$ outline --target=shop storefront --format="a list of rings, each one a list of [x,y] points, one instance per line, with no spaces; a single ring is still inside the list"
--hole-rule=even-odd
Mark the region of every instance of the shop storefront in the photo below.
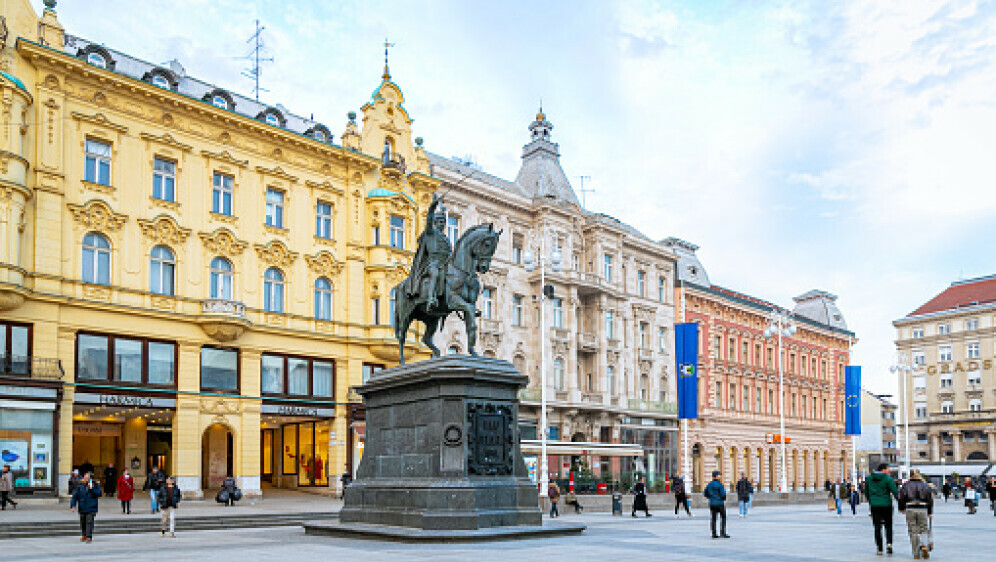
[[[330,443],[336,438],[331,426],[335,413],[334,408],[264,404],[262,408],[261,455],[262,480],[275,487],[290,488],[325,487],[329,486],[330,458],[329,453]]]

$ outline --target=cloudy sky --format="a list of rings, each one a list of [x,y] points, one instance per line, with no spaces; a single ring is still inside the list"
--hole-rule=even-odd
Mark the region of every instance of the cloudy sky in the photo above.
[[[657,240],[672,235],[697,243],[712,282],[791,307],[791,298],[815,287],[837,294],[846,319],[859,338],[854,363],[864,365],[866,386],[876,392],[896,392],[888,367],[894,360],[892,320],[902,317],[955,280],[995,273],[996,156],[996,5],[978,2],[664,2],[649,0],[484,2],[420,0],[413,1],[61,0],[57,12],[67,31],[156,63],[177,57],[191,75],[248,94],[252,83],[241,75],[255,18],[262,20],[271,62],[263,67],[264,100],[325,122],[338,138],[349,110],[358,110],[379,82],[385,36],[397,45],[391,53],[391,74],[404,91],[416,134],[437,154],[469,156],[494,175],[514,180],[530,123],[542,98],[568,177],[590,176],[586,207],[621,218]]]

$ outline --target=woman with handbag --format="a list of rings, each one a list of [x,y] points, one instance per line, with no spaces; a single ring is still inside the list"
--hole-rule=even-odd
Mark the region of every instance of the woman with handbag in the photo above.
[[[128,468],[125,468],[122,473],[117,479],[116,486],[117,494],[118,498],[121,503],[122,513],[130,514],[131,501],[133,497],[134,489],[134,481]]]
[[[11,499],[14,489],[13,482],[13,478],[10,465],[4,465],[2,471],[0,474],[0,510],[6,510],[7,503],[10,503],[16,509],[18,503]]]

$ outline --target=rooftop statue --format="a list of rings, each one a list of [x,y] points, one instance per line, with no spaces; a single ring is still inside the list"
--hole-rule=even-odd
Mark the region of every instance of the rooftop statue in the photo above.
[[[435,194],[427,212],[425,229],[420,236],[409,276],[396,287],[395,334],[399,343],[399,362],[404,365],[404,342],[411,323],[417,319],[427,326],[422,340],[432,351],[433,357],[439,357],[440,351],[433,343],[432,339],[442,321],[451,313],[457,313],[465,323],[469,354],[477,356],[475,349],[477,329],[476,319],[479,314],[475,305],[481,289],[477,276],[488,271],[501,233],[490,224],[471,227],[452,246],[446,234],[446,217],[444,209],[438,209],[442,199]]]

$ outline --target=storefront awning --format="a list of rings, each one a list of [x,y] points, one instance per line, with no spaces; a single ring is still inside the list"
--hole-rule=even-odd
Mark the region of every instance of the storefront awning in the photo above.
[[[921,472],[921,474],[928,476],[948,476],[955,472],[963,477],[972,476],[980,476],[989,469],[988,472],[992,472],[992,464],[985,462],[978,464],[929,464],[921,465],[913,464],[912,468]]]
[[[643,447],[639,445],[590,442],[547,441],[547,455],[622,457],[642,457],[644,453]],[[523,454],[537,455],[541,453],[541,442],[537,440],[521,440],[521,449]]]

